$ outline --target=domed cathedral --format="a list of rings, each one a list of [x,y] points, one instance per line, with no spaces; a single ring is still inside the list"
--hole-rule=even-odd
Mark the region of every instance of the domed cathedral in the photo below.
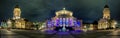
[[[17,28],[21,29],[25,28],[25,22],[24,18],[21,18],[21,10],[19,6],[20,5],[16,5],[14,8],[13,13],[13,18],[8,20],[8,23],[7,23],[10,28]]]
[[[110,18],[110,9],[107,3],[104,7],[103,14],[103,18],[101,18],[98,22],[98,29],[111,29],[116,28],[116,23],[118,23],[114,20]],[[107,0],[106,2],[108,2]]]
[[[64,8],[62,10],[58,11],[55,12],[56,16],[52,18],[52,19],[47,21],[46,24],[48,28],[48,30],[52,30],[61,31],[69,31],[76,30],[80,30],[80,28],[82,25],[82,20],[78,20],[74,17],[72,16],[73,14],[73,12],[69,11]]]

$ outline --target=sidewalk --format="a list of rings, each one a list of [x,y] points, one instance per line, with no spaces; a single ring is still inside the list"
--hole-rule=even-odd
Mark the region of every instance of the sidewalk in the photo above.
[[[15,33],[14,33],[11,31],[5,29],[1,29],[0,31],[1,37],[0,38],[29,38]]]
[[[120,38],[120,30],[115,30],[117,31],[114,31],[104,36],[98,37],[101,38]]]

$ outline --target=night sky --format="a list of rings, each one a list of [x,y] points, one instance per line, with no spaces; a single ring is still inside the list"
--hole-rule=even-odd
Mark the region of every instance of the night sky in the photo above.
[[[73,16],[77,18],[77,19],[81,19],[85,22],[91,23],[92,22],[96,20],[100,20],[98,19],[102,18],[102,15],[105,4],[109,4],[108,5],[110,8],[111,14],[111,18],[116,19],[114,20],[120,21],[120,0],[108,0],[108,3],[106,3],[106,0],[0,0],[0,20],[12,18],[13,16],[13,10],[16,4],[20,4],[19,5],[22,11],[21,17],[24,18],[28,19],[29,20],[34,22],[37,21],[43,21],[51,18],[55,16],[55,12],[60,10],[65,7],[67,10],[73,11]],[[19,3],[16,3],[17,2]]]

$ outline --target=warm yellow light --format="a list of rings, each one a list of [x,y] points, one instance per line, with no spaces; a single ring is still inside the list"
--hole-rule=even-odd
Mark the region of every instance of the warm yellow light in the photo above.
[[[117,22],[116,22],[113,24],[117,24]]]
[[[71,11],[69,11],[64,8],[62,8],[64,9],[56,12],[56,16],[59,16],[64,14],[70,16],[72,16],[73,15]]]
[[[104,8],[103,13],[103,18],[111,19],[110,18],[110,12],[109,8]]]

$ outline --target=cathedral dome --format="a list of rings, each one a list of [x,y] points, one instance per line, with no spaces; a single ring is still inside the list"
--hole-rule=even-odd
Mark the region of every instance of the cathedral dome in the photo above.
[[[20,8],[19,5],[16,5],[15,8]]]
[[[109,6],[107,5],[105,5],[104,8],[109,8]]]

